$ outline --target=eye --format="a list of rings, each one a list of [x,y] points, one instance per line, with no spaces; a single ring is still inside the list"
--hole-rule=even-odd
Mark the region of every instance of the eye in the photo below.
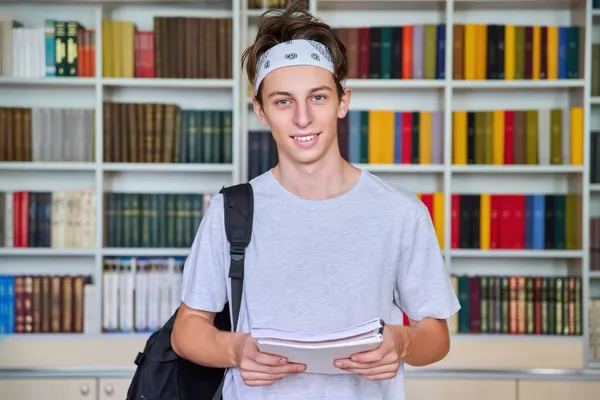
[[[279,99],[281,100],[277,100],[276,103],[275,101],[276,105],[285,105],[288,103],[284,103],[288,101],[289,100],[283,99]]]
[[[324,95],[318,94],[320,95],[315,95],[314,98],[316,101],[321,101],[325,100],[326,97]]]

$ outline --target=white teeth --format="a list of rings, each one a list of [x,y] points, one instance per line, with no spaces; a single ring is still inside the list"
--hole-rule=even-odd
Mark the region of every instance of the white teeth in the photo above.
[[[304,141],[308,141],[312,140],[317,136],[315,135],[309,135],[311,136],[298,137],[294,137],[295,140]]]

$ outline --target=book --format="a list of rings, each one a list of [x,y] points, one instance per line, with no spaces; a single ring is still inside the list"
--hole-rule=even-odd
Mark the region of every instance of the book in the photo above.
[[[337,359],[348,358],[357,353],[373,350],[379,347],[383,339],[383,330],[384,322],[380,319],[375,319],[340,330],[318,333],[294,332],[261,327],[252,328],[251,333],[257,345],[258,349],[262,352],[284,357],[290,362],[307,365],[306,373],[329,374],[340,374],[349,373],[335,367],[333,362]]]

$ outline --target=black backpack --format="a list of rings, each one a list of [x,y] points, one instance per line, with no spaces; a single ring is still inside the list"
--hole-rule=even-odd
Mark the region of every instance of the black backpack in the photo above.
[[[126,400],[220,400],[226,369],[201,366],[178,356],[171,347],[171,334],[177,310],[164,326],[149,337],[143,351],[135,357],[136,370],[127,393]],[[221,188],[224,202],[224,219],[227,238],[230,245],[230,271],[232,298],[231,308],[233,315],[233,327],[237,327],[243,284],[244,255],[252,234],[253,208],[254,203],[252,187],[249,182]],[[232,331],[231,316],[228,303],[221,312],[217,313],[214,324],[220,331]]]

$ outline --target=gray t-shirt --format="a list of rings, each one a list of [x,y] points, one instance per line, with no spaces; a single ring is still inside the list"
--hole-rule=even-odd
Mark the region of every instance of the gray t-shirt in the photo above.
[[[271,327],[309,332],[334,331],[375,318],[382,318],[389,324],[402,324],[402,311],[415,321],[429,317],[447,319],[461,308],[451,284],[427,208],[415,195],[394,187],[380,178],[363,170],[357,184],[344,194],[332,199],[320,201],[302,199],[281,186],[269,171],[252,180],[255,198],[253,237],[246,254],[243,300],[239,319],[240,331],[249,332],[250,326]],[[300,374],[287,377],[270,386],[249,387],[244,384],[237,369],[232,369],[226,378],[223,400],[340,400],[404,400],[404,374],[402,366],[394,380],[372,382],[353,374],[334,375]],[[228,246],[224,230],[222,196],[216,194],[203,218],[184,269],[182,302],[193,308],[219,312],[230,298],[228,274],[229,259]]]

